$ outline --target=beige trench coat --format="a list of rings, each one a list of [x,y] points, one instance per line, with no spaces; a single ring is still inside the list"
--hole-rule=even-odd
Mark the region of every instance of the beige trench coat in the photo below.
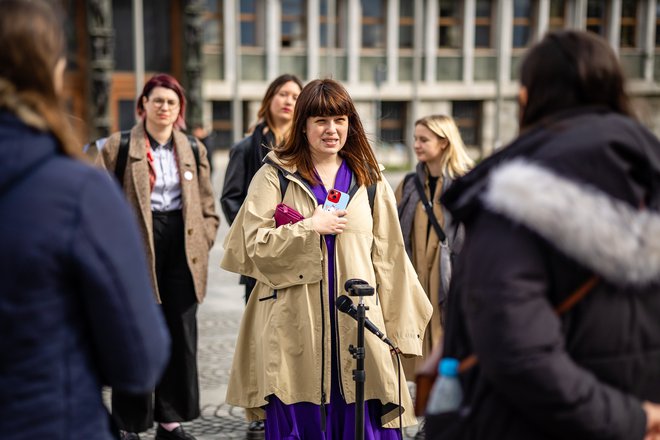
[[[424,359],[443,338],[443,328],[439,303],[440,277],[440,242],[434,228],[428,229],[428,217],[424,205],[420,202],[416,205],[411,235],[412,251],[412,262],[418,275],[420,283],[427,294],[433,306],[433,314],[424,338],[423,357],[414,359],[405,359],[404,365],[407,376],[410,380],[414,379],[415,370],[423,363]],[[444,230],[445,224],[441,204],[437,201],[433,205],[433,211],[440,225]],[[394,193],[398,204],[401,199],[404,183],[402,180]],[[430,191],[428,177],[423,180],[426,197],[430,199]],[[438,199],[443,185],[442,178],[437,181],[436,199]]]
[[[306,219],[296,224],[275,228],[273,217],[275,206],[282,201],[276,167],[268,165],[261,168],[252,181],[245,201],[224,242],[225,253],[221,266],[227,270],[256,278],[257,284],[250,298],[242,320],[227,393],[227,403],[246,408],[249,420],[263,418],[267,396],[274,394],[286,404],[301,402],[326,403],[330,401],[330,320],[336,317],[340,364],[340,381],[346,402],[355,402],[355,385],[351,375],[356,363],[348,351],[348,345],[356,343],[357,324],[349,315],[329,310],[325,241],[312,228],[311,217],[317,203],[313,193],[294,176],[288,175],[289,183],[284,202],[304,215]],[[394,194],[387,183],[380,181],[377,186],[372,220],[372,215],[365,186],[359,188],[348,205],[347,228],[336,238],[336,297],[342,294],[345,281],[351,278],[360,278],[377,287],[377,295],[364,298],[368,307],[367,316],[406,355],[421,355],[423,333],[432,313],[432,307],[418,281],[413,267],[406,254],[398,222]],[[367,331],[365,338],[366,354],[365,400],[378,399],[384,404],[398,404],[398,391],[401,386],[404,426],[416,423],[404,374],[398,383],[396,358],[391,355],[388,346]],[[384,410],[382,421],[384,427],[398,427],[398,411],[389,405]],[[286,168],[292,174],[296,169]],[[274,154],[268,156],[276,162]]]
[[[173,135],[180,176],[188,172],[192,173],[193,179],[180,178],[183,204],[182,211],[184,223],[186,257],[193,279],[197,301],[201,303],[205,297],[207,281],[209,251],[214,242],[219,224],[219,217],[216,212],[214,197],[210,180],[209,167],[206,150],[202,142],[197,142],[200,154],[199,175],[197,177],[197,167],[193,153],[186,135],[176,130]],[[155,260],[148,165],[146,151],[144,124],[140,123],[132,128],[123,185],[123,189],[129,202],[134,208],[138,217],[138,221],[147,251],[147,257],[157,301],[161,303],[155,273]],[[121,133],[115,133],[110,137],[97,157],[96,162],[114,174]]]

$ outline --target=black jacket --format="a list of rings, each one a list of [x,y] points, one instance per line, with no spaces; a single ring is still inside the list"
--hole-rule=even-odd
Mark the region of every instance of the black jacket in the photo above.
[[[274,137],[270,131],[264,135],[263,131],[266,126],[264,122],[256,126],[252,134],[246,137],[234,145],[230,151],[230,157],[226,171],[222,194],[220,200],[223,212],[229,224],[232,224],[246,196],[249,185],[253,177],[262,165],[262,161],[274,144]]]
[[[536,126],[455,184],[442,199],[445,205],[466,228],[466,242],[458,261],[449,301],[445,355],[460,358],[476,352],[480,363],[461,377],[466,397],[459,439],[599,439],[626,440],[643,439],[646,422],[641,400],[660,402],[660,219],[660,142],[637,122],[623,116],[592,108],[561,115]],[[601,279],[595,288],[567,314],[558,317],[552,309],[595,273]],[[445,439],[436,430],[430,417],[429,439]]]

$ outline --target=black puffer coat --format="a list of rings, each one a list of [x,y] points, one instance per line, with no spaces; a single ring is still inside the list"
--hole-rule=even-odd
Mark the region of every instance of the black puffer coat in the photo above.
[[[604,110],[591,108],[561,115],[532,129],[452,186],[442,200],[466,229],[466,240],[450,292],[445,355],[461,358],[475,352],[480,363],[461,377],[466,397],[458,439],[594,439],[631,440],[644,438],[646,419],[640,403],[644,400],[660,402],[660,219],[660,142],[636,121]],[[552,309],[595,273],[600,280],[594,289],[565,315],[558,317]],[[434,426],[436,418],[429,418],[428,439],[445,439]]]

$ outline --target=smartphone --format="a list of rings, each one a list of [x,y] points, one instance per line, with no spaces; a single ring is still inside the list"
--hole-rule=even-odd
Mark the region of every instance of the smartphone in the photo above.
[[[328,193],[326,200],[324,204],[323,209],[327,211],[344,210],[346,209],[350,196],[346,193],[339,191],[335,189],[330,189]]]

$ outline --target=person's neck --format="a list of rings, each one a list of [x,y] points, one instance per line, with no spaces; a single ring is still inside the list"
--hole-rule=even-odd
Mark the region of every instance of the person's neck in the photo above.
[[[163,145],[167,143],[172,135],[173,127],[171,126],[155,126],[147,121],[145,125],[145,128],[148,134],[161,145]]]
[[[443,173],[441,160],[436,160],[438,161],[426,162],[426,163],[430,176],[434,177],[438,177],[442,175]]]
[[[342,161],[341,157],[338,155],[331,155],[333,156],[317,157],[313,157],[312,162],[319,176],[322,180],[324,185],[328,187],[333,185],[338,171],[341,165]]]

